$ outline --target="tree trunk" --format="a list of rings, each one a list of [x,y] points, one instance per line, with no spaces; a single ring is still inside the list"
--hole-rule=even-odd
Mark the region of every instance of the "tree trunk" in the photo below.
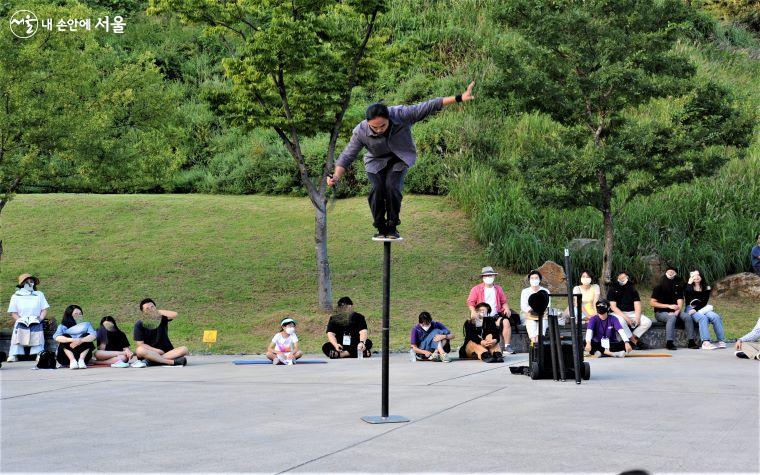
[[[602,271],[602,276],[600,284],[601,295],[607,295],[607,288],[611,281],[612,262],[613,240],[613,227],[612,214],[609,209],[602,210],[604,226],[604,249]]]
[[[328,237],[327,234],[327,224],[326,203],[321,207],[315,207],[315,243],[318,283],[318,294],[319,308],[323,311],[333,311],[331,275],[329,264],[327,248]]]

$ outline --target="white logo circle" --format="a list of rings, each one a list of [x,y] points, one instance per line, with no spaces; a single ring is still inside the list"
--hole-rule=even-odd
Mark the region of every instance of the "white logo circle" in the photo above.
[[[35,14],[28,10],[19,10],[12,15],[10,21],[10,29],[14,36],[24,39],[32,37],[37,32],[38,26],[38,20]]]

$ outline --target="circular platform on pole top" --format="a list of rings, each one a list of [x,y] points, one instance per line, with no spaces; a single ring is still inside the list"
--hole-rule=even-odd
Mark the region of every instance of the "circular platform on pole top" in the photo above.
[[[404,240],[403,236],[398,238],[380,237],[373,237],[371,238],[373,241],[380,242],[400,242]]]

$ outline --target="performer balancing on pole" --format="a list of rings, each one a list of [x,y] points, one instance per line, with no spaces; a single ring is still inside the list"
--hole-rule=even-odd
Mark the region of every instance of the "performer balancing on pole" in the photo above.
[[[377,229],[376,238],[384,238],[398,239],[399,235],[397,227],[400,223],[399,215],[401,206],[403,184],[406,174],[417,158],[416,146],[410,130],[413,124],[440,110],[445,106],[474,99],[472,91],[475,82],[471,82],[464,93],[455,96],[441,97],[410,106],[399,105],[389,107],[381,103],[373,103],[366,110],[365,119],[355,127],[348,145],[336,161],[335,173],[326,180],[329,187],[339,182],[346,170],[357,158],[359,152],[364,146],[367,150],[364,159],[365,168],[371,185],[368,201],[373,217],[373,224]]]

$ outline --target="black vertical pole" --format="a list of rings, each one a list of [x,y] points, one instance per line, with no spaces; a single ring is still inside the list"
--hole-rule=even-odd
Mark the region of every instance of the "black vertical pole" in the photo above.
[[[552,323],[553,316],[548,316],[547,322],[548,328],[549,345],[551,358],[551,365],[553,378],[554,382],[559,380],[558,373],[558,364],[556,351],[555,336],[555,329]]]
[[[391,246],[391,242],[384,242],[383,290],[382,327],[382,407],[381,414],[383,418],[387,418],[389,414],[389,341],[390,311],[390,286]]]
[[[557,361],[559,366],[559,370],[560,380],[564,382],[566,379],[566,371],[564,363],[561,344],[561,337],[558,322],[558,316],[551,316],[551,324],[554,328],[554,343],[556,347]]]
[[[580,325],[579,317],[583,314],[576,313],[574,305],[573,296],[572,274],[571,263],[569,252],[569,249],[564,249],[564,259],[567,289],[568,303],[568,309],[571,319],[575,322],[575,326],[571,324],[571,328],[573,332],[572,338],[573,352],[573,360],[575,376],[575,380],[577,384],[581,384],[581,364],[579,356],[580,346],[581,344],[579,338],[580,331],[575,331],[575,327]]]

